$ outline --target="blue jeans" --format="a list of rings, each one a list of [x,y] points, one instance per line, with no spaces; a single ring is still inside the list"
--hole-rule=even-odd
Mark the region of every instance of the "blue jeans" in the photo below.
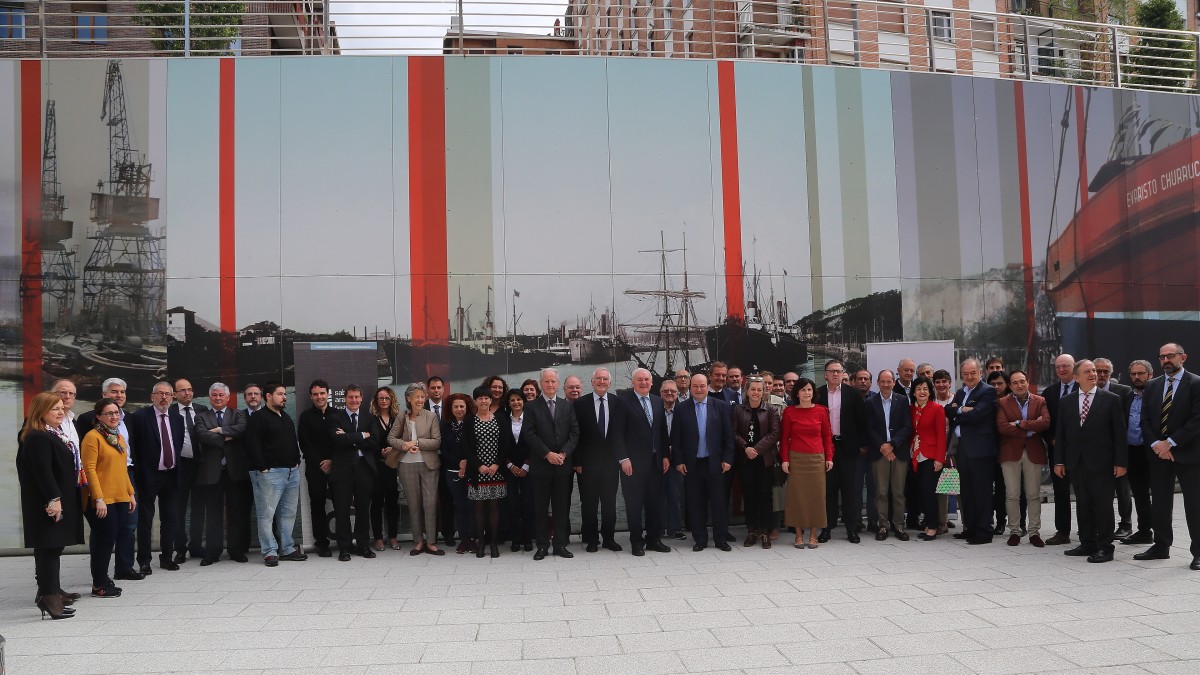
[[[250,471],[253,489],[261,551],[264,558],[272,556],[287,555],[296,550],[292,535],[297,514],[300,477],[300,467],[272,468],[266,472]],[[276,542],[273,532],[273,525],[277,519],[280,541]]]

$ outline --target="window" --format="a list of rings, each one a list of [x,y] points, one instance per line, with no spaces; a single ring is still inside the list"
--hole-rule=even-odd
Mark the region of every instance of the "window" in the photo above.
[[[23,6],[8,4],[0,4],[0,39],[21,39],[25,38],[25,12]]]
[[[685,55],[689,55],[693,53],[694,36],[694,18],[692,0],[685,0],[683,19],[684,41],[683,50]]]
[[[1026,46],[1023,39],[1017,38],[1014,42],[1014,72],[1024,74],[1027,68],[1027,61]]]
[[[944,11],[932,11],[930,15],[930,19],[932,27],[932,34],[935,39],[951,42],[953,41],[952,24],[951,13]]]
[[[76,40],[82,42],[104,43],[108,41],[108,16],[104,14],[78,13],[76,17]]]
[[[978,17],[971,17],[971,33],[972,45],[974,49],[989,51],[996,51],[996,29],[995,22],[989,19]]]
[[[876,5],[878,30],[888,32],[898,33],[902,34],[905,33],[905,10],[902,3],[891,0],[887,2]]]

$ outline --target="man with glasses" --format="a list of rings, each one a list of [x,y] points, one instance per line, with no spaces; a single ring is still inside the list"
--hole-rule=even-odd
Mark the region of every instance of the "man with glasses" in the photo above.
[[[793,371],[789,371],[783,375],[783,388],[785,392],[785,400],[787,405],[794,405],[795,401],[793,398],[793,391],[799,379],[799,374]]]
[[[866,445],[865,432],[867,412],[865,403],[857,392],[842,385],[845,368],[842,361],[835,359],[825,363],[824,374],[826,383],[817,390],[813,402],[829,409],[834,449],[833,469],[826,473],[826,495],[827,527],[819,532],[818,543],[824,543],[830,540],[831,532],[837,521],[840,494],[842,518],[846,528],[848,542],[860,543],[862,485],[866,478]],[[863,483],[859,482],[860,466]],[[796,376],[794,372],[784,376]]]
[[[137,559],[142,575],[151,575],[151,530],[156,509],[160,509],[160,569],[178,571],[179,565],[170,559],[176,542],[180,537],[179,470],[184,432],[184,421],[177,411],[170,408],[174,389],[169,382],[161,381],[152,386],[152,404],[130,415],[128,419],[132,453],[135,457],[138,479],[136,483],[138,494]]]
[[[1193,558],[1189,569],[1200,570],[1200,378],[1184,369],[1187,356],[1181,345],[1169,343],[1159,349],[1159,358],[1164,374],[1149,381],[1144,394],[1141,421],[1143,441],[1149,444],[1152,453],[1149,458],[1152,501],[1154,545],[1146,551],[1135,555],[1135,560],[1167,559],[1173,540],[1172,518],[1175,482],[1177,478],[1184,500],[1185,517],[1191,541],[1190,550]]]
[[[81,437],[76,426],[76,417],[72,409],[76,401],[77,391],[75,384],[69,379],[58,379],[53,382],[50,391],[59,397],[63,404],[64,410],[64,420],[60,429],[70,440],[77,455],[79,450]]]

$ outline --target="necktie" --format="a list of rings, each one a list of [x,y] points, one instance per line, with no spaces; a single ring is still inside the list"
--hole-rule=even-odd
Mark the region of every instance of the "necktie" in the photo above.
[[[597,418],[597,422],[602,439],[606,437],[606,420],[604,404],[605,398],[601,397],[597,400],[599,401],[599,406]]]
[[[643,396],[642,395],[641,400],[643,409],[646,415],[647,420],[649,424],[653,425],[653,418],[649,402],[647,397]]]
[[[358,416],[356,412],[355,413],[351,413],[352,425],[355,432],[359,431],[358,430]]]
[[[709,455],[706,439],[707,433],[707,411],[706,402],[697,403],[696,410],[698,433],[698,439],[699,445],[697,453],[697,458],[707,458]]]
[[[173,451],[167,425],[167,417],[165,413],[160,413],[160,437],[162,450],[163,464],[164,468],[169,470],[174,468],[174,462]]]
[[[192,414],[192,410],[190,406],[184,407],[185,415],[185,419],[186,427],[189,433],[194,429]]]
[[[1062,391],[1059,398],[1065,398],[1070,392],[1070,384],[1062,384]]]
[[[1173,401],[1173,388],[1174,377],[1169,377],[1167,381],[1167,387],[1163,399],[1160,417],[1160,429],[1161,433],[1164,438],[1168,437],[1168,419]]]
[[[1082,409],[1080,415],[1080,423],[1081,425],[1085,422],[1089,412],[1090,408],[1089,402],[1090,392],[1088,393],[1084,393],[1084,397],[1082,405]]]
[[[434,412],[436,416],[440,419],[441,415],[440,410],[440,403],[435,403],[433,406]]]
[[[216,412],[217,418],[217,425],[219,426],[223,426],[223,410],[219,410]]]
[[[553,419],[555,415],[555,409],[556,399],[549,399],[547,402],[551,418]]]

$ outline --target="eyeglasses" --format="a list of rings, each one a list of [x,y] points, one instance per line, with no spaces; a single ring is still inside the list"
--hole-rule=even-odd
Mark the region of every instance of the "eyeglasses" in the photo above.
[[[112,411],[110,412],[103,412],[98,416],[105,417],[120,417],[120,411]]]
[[[1158,356],[1159,360],[1168,360],[1174,357],[1180,356],[1182,354],[1178,352],[1174,353],[1161,354]]]
[[[72,398],[77,396],[77,392],[56,391],[52,392],[61,397]]]
[[[833,374],[837,374],[844,373],[845,371],[841,369],[826,369],[825,372]]]

